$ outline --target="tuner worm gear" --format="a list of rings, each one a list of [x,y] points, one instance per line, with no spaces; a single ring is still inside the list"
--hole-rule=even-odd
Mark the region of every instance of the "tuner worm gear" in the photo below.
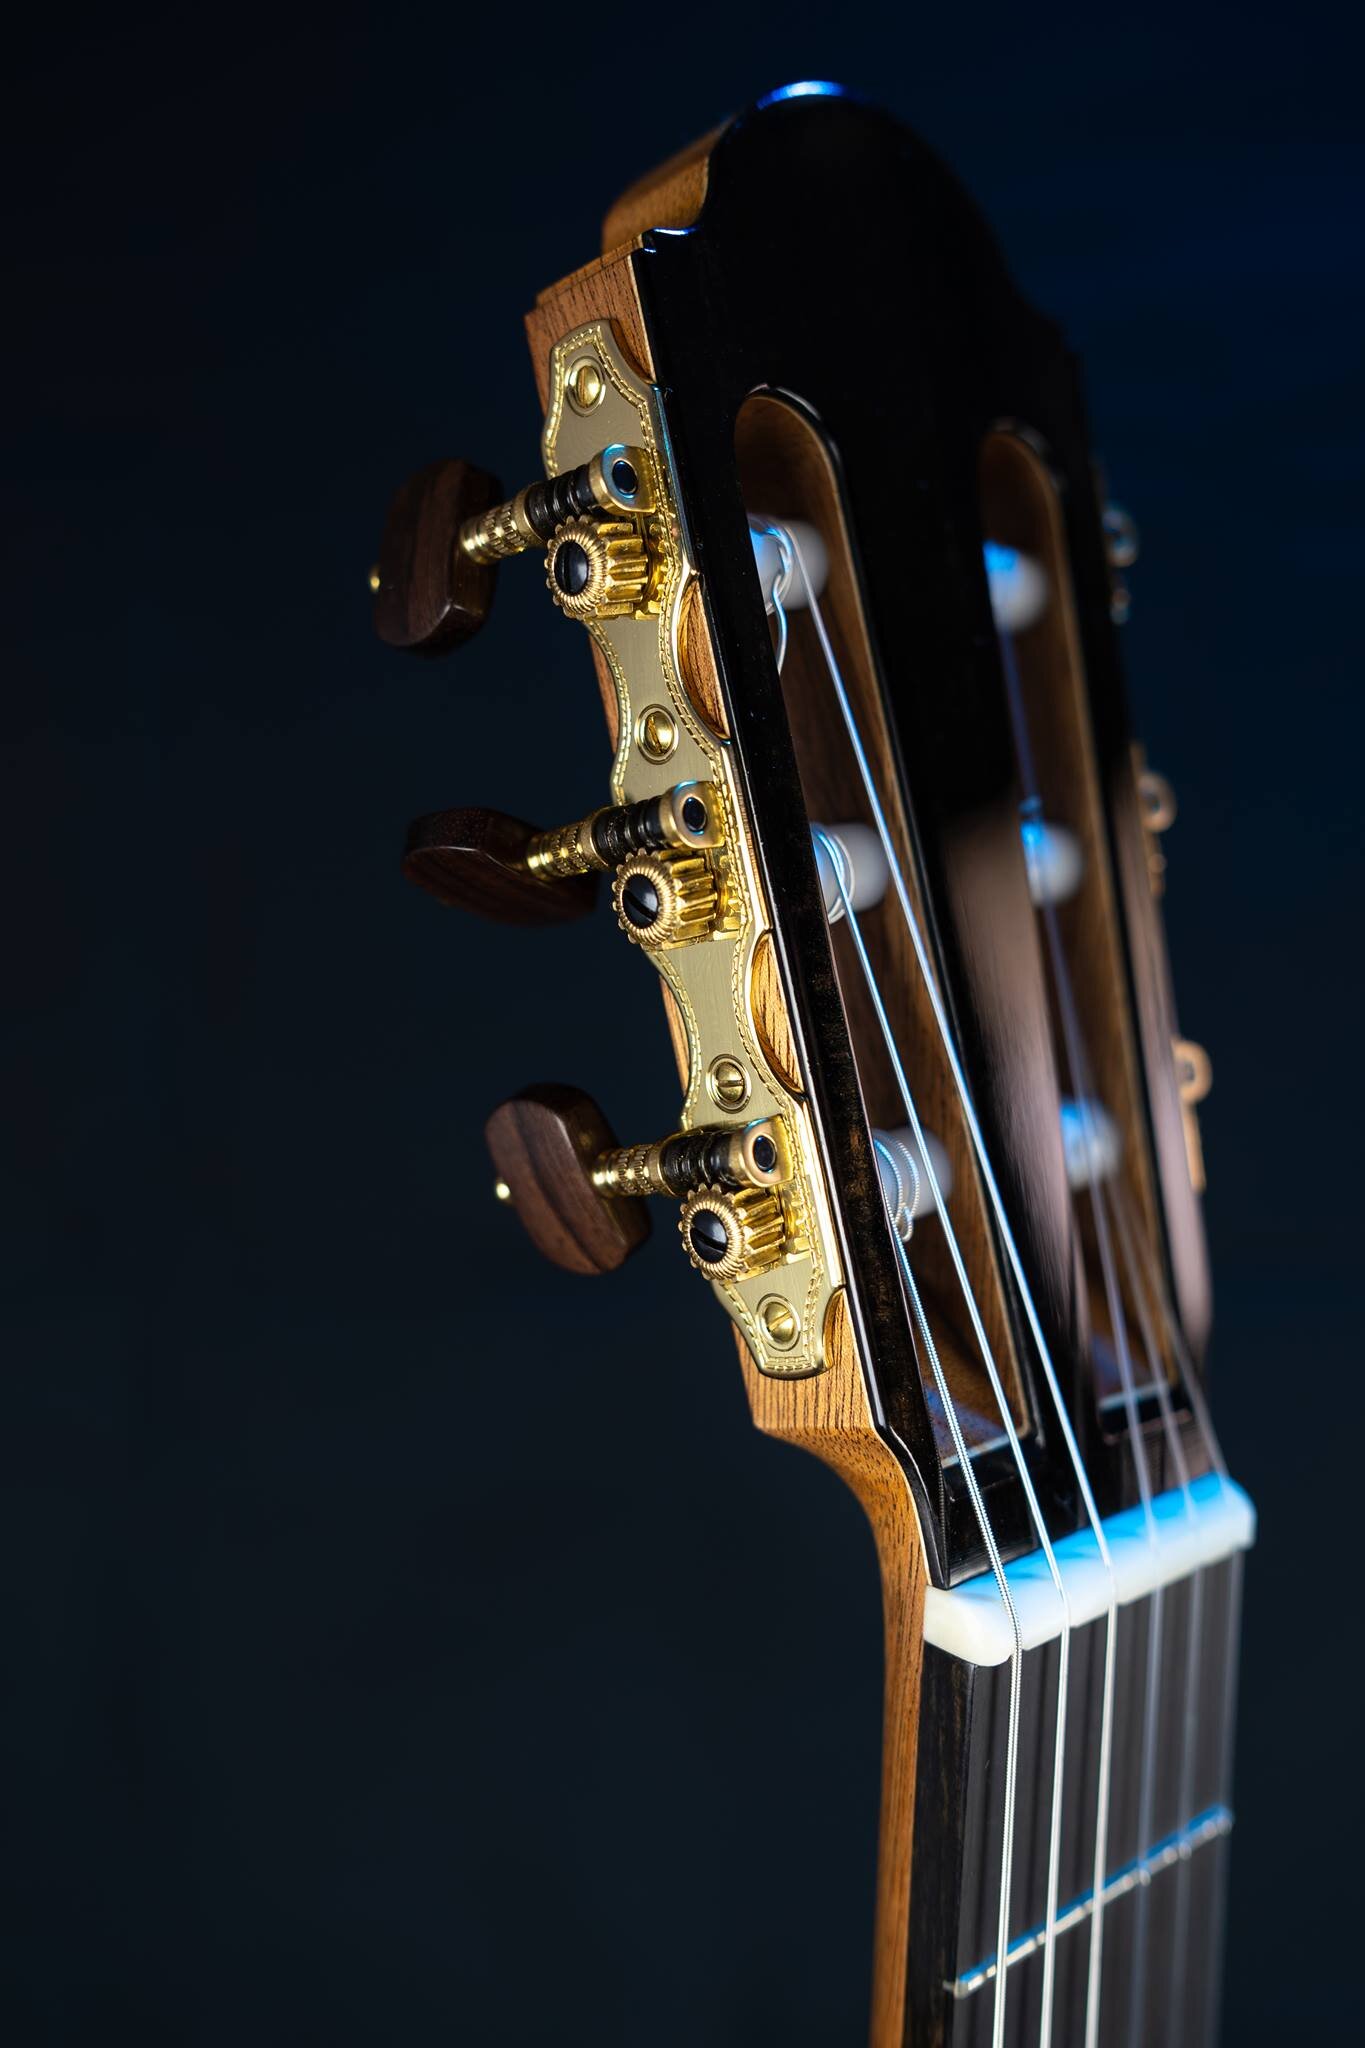
[[[613,901],[621,928],[633,942],[650,947],[674,946],[705,937],[718,925],[720,904],[716,880],[709,863],[702,854],[655,854],[635,856],[619,866],[613,886]]]
[[[630,519],[590,518],[571,519],[557,529],[550,544],[547,562],[547,585],[556,603],[568,616],[581,619],[629,616],[646,604],[651,568],[644,540]]]
[[[758,1188],[729,1192],[713,1186],[696,1190],[684,1204],[679,1226],[685,1250],[694,1267],[715,1281],[727,1282],[765,1270],[782,1258],[785,1229],[781,1199],[775,1194]]]

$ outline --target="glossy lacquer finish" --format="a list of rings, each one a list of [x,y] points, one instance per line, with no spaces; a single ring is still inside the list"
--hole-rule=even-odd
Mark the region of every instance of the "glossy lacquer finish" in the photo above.
[[[982,439],[1003,421],[1024,428],[1043,449],[1061,494],[1115,869],[1123,879],[1124,949],[1150,1086],[1169,1073],[1169,1008],[1158,924],[1135,888],[1141,849],[1103,542],[1075,364],[1054,326],[1019,299],[981,216],[933,155],[891,119],[848,99],[796,97],[769,104],[736,121],[712,149],[705,205],[691,230],[646,234],[635,270],[770,898],[783,907],[778,936],[830,1180],[843,1195],[840,1223],[857,1338],[918,1495],[932,1573],[942,1584],[981,1567],[979,1539],[954,1472],[941,1473],[892,1246],[856,1145],[862,1118],[772,648],[758,591],[734,461],[734,423],[746,396],[765,388],[801,407],[818,425],[838,470],[910,819],[931,944],[972,1095],[1050,1351],[1105,1513],[1133,1497],[1128,1450],[1103,1443],[1095,1419],[1086,1307],[1057,1131],[1059,1090],[1044,968],[1019,844],[1020,798],[1009,715],[982,558],[979,469]],[[1167,1141],[1153,1147],[1164,1201],[1163,1263],[1197,1357],[1208,1317],[1200,1221],[1183,1164]],[[1017,1343],[1028,1391],[1027,1450],[1053,1526],[1075,1527],[1078,1509],[1053,1410],[1020,1319]],[[977,1461],[1003,1548],[1032,1547],[1007,1454],[987,1451]]]

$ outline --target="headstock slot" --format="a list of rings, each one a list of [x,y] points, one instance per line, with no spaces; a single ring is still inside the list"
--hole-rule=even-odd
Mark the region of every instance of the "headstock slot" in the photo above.
[[[754,394],[740,407],[735,452],[746,505],[776,519],[802,521],[819,531],[829,554],[829,580],[821,600],[822,612],[874,770],[898,860],[920,922],[925,921],[911,832],[880,692],[835,465],[815,423],[796,404],[769,394]],[[859,923],[884,998],[897,1024],[897,1038],[924,1125],[946,1148],[951,1167],[950,1215],[1017,1430],[1030,1428],[985,1194],[922,976],[896,901],[890,894]],[[807,814],[816,821],[875,822],[852,749],[841,723],[825,659],[809,612],[792,611],[782,672],[783,693]],[[1001,1421],[938,1218],[930,1216],[915,1232],[910,1255],[967,1444],[978,1451],[1004,1442]],[[850,934],[842,920],[830,928],[841,994],[870,1128],[895,1129],[906,1122],[902,1097]],[[880,1374],[879,1388],[895,1426],[910,1434],[909,1406],[918,1398],[927,1403],[940,1461],[952,1461],[955,1448],[923,1358],[918,1390]]]
[[[1073,1106],[1083,1099],[1099,1104],[1118,1132],[1121,1154],[1097,1194],[1078,1190],[1074,1203],[1089,1313],[1092,1390],[1102,1436],[1112,1446],[1128,1435],[1123,1370],[1115,1324],[1119,1322],[1155,1485],[1174,1484],[1164,1412],[1189,1414],[1165,1278],[1165,1228],[1112,852],[1111,831],[1096,744],[1061,492],[1042,444],[1024,430],[1002,427],[984,437],[980,462],[982,526],[988,538],[1042,571],[1046,591],[1029,623],[1001,629],[1002,660],[1013,707],[1026,832],[1052,833],[1060,826],[1080,851],[1079,877],[1062,899],[1039,905],[1057,1072]],[[1187,1449],[1197,1471],[1203,1465],[1206,1447],[1195,1434]]]
[[[1038,448],[1018,432],[998,431],[986,437],[981,458],[983,528],[988,536],[1042,567],[1048,596],[1034,623],[1010,635],[1031,767],[1030,778],[1037,793],[1041,818],[1074,834],[1083,861],[1078,888],[1054,908],[1094,1094],[1119,1126],[1123,1150],[1117,1174],[1150,1242],[1156,1240],[1158,1226],[1147,1130],[1131,1018],[1123,997],[1126,981],[1084,680],[1084,673],[1057,489]],[[1077,1204],[1086,1254],[1088,1291],[1095,1334],[1113,1342],[1087,1203]],[[1053,983],[1054,1049],[1064,1085],[1076,1089]],[[1136,1302],[1125,1277],[1124,1305],[1136,1328]],[[1170,1342],[1163,1341],[1161,1360],[1170,1377]]]

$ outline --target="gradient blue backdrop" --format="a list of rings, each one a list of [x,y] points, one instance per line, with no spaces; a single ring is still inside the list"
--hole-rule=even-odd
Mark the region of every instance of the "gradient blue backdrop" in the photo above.
[[[1261,1504],[1264,1538],[1250,1570],[1226,2040],[1338,2039],[1353,2008],[1354,1580],[1361,1472],[1359,1047],[1362,161],[1358,53],[1328,9],[847,9],[392,7],[261,18],[136,9],[10,37],[24,137],[8,180],[5,793],[13,1334],[5,1376],[4,1701],[14,1810],[5,1829],[0,2026],[26,2044],[558,2044],[816,2048],[859,2041],[864,2027],[879,1747],[879,1608],[860,1510],[824,1470],[752,1433],[726,1330],[664,1231],[626,1275],[592,1286],[539,1266],[490,1198],[481,1114],[529,1078],[570,1078],[599,1095],[624,1134],[665,1128],[677,1103],[651,972],[610,927],[521,935],[448,919],[396,875],[408,815],[467,800],[552,820],[600,800],[607,754],[586,651],[513,569],[488,632],[456,664],[414,668],[372,642],[364,581],[389,488],[417,463],[463,451],[517,481],[534,466],[538,420],[519,316],[535,290],[594,254],[598,216],[621,184],[784,76],[838,76],[893,106],[949,157],[995,221],[1023,284],[1084,351],[1099,448],[1145,539],[1127,645],[1139,724],[1181,794],[1166,907],[1185,1027],[1212,1049],[1217,1084],[1204,1116],[1217,1299],[1215,1402],[1232,1466]]]

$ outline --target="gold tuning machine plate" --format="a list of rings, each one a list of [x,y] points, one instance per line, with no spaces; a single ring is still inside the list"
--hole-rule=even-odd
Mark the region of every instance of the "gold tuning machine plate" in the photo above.
[[[629,937],[649,955],[667,988],[669,1022],[685,1088],[679,1136],[725,1129],[739,1144],[748,1129],[779,1128],[785,1157],[780,1181],[731,1185],[711,1171],[687,1192],[685,1240],[692,1261],[711,1281],[763,1373],[784,1377],[817,1373],[824,1367],[824,1332],[839,1325],[831,1310],[844,1279],[815,1128],[804,1096],[763,879],[748,827],[746,802],[721,708],[687,689],[683,664],[706,628],[703,594],[681,517],[658,394],[626,360],[609,322],[600,319],[569,330],[553,346],[542,452],[551,491],[600,457],[598,488],[632,480],[609,462],[603,445],[630,451],[629,466],[652,500],[608,508],[598,498],[573,510],[573,518],[594,522],[593,546],[632,536],[605,534],[618,517],[643,544],[649,578],[642,591],[639,552],[623,546],[591,586],[607,603],[564,604],[592,637],[604,685],[614,696],[612,806],[658,805],[670,824],[660,844],[623,846],[614,859],[616,912]],[[642,1186],[662,1170],[657,1150],[597,1161],[596,1185]],[[548,865],[600,855],[601,828],[590,822],[534,856]],[[688,840],[677,791],[705,792],[707,838]],[[570,540],[587,541],[577,532],[565,536],[546,567],[553,576]],[[654,1053],[622,1039],[621,1058]]]

